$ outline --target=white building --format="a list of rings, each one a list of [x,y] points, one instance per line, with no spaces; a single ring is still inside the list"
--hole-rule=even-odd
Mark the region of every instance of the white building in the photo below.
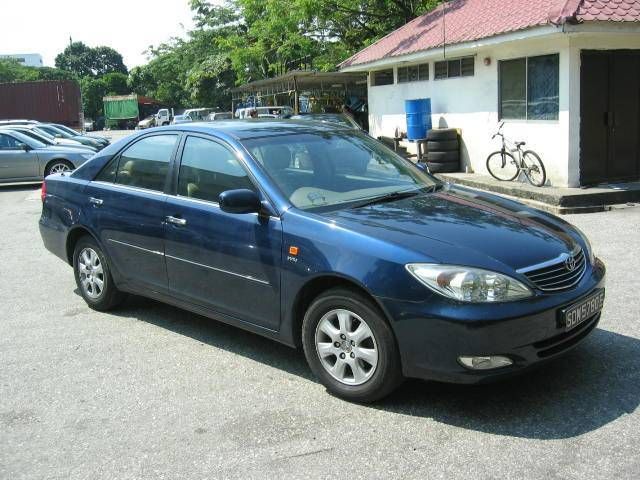
[[[43,67],[43,62],[42,55],[35,53],[30,54],[0,54],[0,59],[12,59],[17,60],[20,64],[24,66],[35,67]]]
[[[404,100],[419,98],[431,98],[433,126],[461,128],[462,134],[462,168],[486,175],[486,157],[500,145],[490,140],[500,121],[505,120],[504,132],[509,139],[527,141],[527,146],[538,152],[545,163],[550,184],[558,186],[577,186],[617,180],[636,180],[640,178],[640,0],[453,0],[414,20],[343,62],[341,70],[347,72],[369,72],[368,88],[370,131],[373,136],[393,136],[395,128],[406,131]]]

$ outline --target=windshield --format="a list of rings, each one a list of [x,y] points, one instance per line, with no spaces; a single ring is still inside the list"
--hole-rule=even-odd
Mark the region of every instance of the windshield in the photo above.
[[[46,132],[53,136],[59,135],[63,138],[69,138],[72,136],[71,135],[64,131],[58,128],[51,125],[41,125],[43,126],[38,126],[38,129]]]
[[[77,136],[80,134],[79,133],[72,129],[64,125],[56,124],[57,125],[52,125],[56,128],[63,131],[72,136]]]
[[[26,144],[34,148],[46,148],[46,145],[40,141],[32,138],[19,131],[12,131],[11,134],[17,139],[21,142]]]
[[[21,133],[46,145],[52,145],[54,142],[45,136],[32,130],[24,129],[25,130],[20,129],[22,130],[17,130]]]
[[[353,204],[399,192],[420,192],[437,184],[436,180],[421,171],[376,141],[363,134],[346,130],[332,133],[323,132],[265,137],[243,141],[247,149],[262,166],[295,207],[302,209],[332,209],[345,208]]]
[[[32,129],[38,132],[36,133],[42,136],[51,142],[54,143],[55,139],[55,137],[48,132],[47,132],[40,127],[36,127]]]

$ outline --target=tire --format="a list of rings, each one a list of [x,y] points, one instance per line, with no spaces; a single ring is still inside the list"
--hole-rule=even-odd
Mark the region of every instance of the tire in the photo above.
[[[444,163],[459,163],[460,156],[459,152],[455,151],[441,152],[435,152],[429,151],[427,154],[427,162]]]
[[[46,166],[44,175],[45,177],[51,174],[56,173],[64,173],[73,171],[75,167],[74,167],[72,163],[63,159],[58,160],[54,160]]]
[[[516,161],[512,154],[508,152],[497,151],[492,153],[488,156],[486,164],[488,172],[496,179],[502,181],[512,181],[517,177],[519,172]],[[504,166],[502,155],[506,157],[504,160]]]
[[[345,400],[364,403],[372,402],[384,397],[393,391],[403,380],[398,350],[393,333],[389,325],[373,302],[354,290],[343,288],[334,288],[322,294],[312,302],[305,315],[302,328],[302,341],[306,358],[311,369],[328,391]]]
[[[532,185],[540,187],[544,185],[546,181],[546,170],[539,156],[534,151],[528,150],[523,153],[523,163],[526,168],[524,171],[527,178]]]
[[[74,248],[73,261],[74,274],[78,288],[84,300],[90,308],[100,311],[108,311],[119,305],[124,298],[124,294],[117,289],[111,274],[108,260],[95,240],[89,236],[84,236],[79,239]],[[92,270],[87,270],[88,265]]]
[[[459,151],[459,144],[458,140],[445,140],[441,141],[427,141],[427,148],[429,152],[436,152],[455,151]]]
[[[441,163],[433,162],[426,162],[430,173],[453,173],[459,171],[459,164],[454,162]]]
[[[432,141],[443,141],[458,140],[458,131],[455,129],[432,129],[427,132],[427,140]]]

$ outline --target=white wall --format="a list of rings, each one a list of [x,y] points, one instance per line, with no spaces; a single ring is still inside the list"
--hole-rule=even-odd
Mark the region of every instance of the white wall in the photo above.
[[[406,132],[404,100],[418,98],[431,98],[433,127],[453,127],[462,129],[462,154],[463,170],[467,167],[478,173],[487,174],[485,163],[489,153],[499,148],[498,140],[490,141],[498,126],[498,60],[555,53],[560,54],[560,96],[559,119],[555,121],[541,121],[509,120],[505,122],[504,132],[509,139],[527,141],[527,146],[538,152],[546,166],[550,185],[568,185],[570,52],[568,36],[560,34],[553,34],[543,38],[522,38],[511,42],[492,45],[480,45],[468,51],[458,49],[446,57],[451,58],[475,54],[475,76],[434,81],[434,61],[442,59],[442,51],[411,63],[430,62],[430,80],[384,86],[369,86],[370,129],[373,136],[392,136],[396,127]],[[483,63],[486,57],[492,59],[489,67]]]
[[[0,58],[5,58],[18,59],[19,63],[25,66],[36,67],[43,67],[43,62],[41,54],[0,54]]]

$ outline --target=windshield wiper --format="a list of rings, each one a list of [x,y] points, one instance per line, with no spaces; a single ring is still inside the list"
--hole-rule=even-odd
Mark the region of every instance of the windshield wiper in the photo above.
[[[413,189],[409,191],[406,190],[393,192],[380,196],[364,200],[364,201],[356,203],[349,208],[360,208],[371,205],[384,203],[394,201],[401,199],[413,197],[420,194],[420,189]]]

